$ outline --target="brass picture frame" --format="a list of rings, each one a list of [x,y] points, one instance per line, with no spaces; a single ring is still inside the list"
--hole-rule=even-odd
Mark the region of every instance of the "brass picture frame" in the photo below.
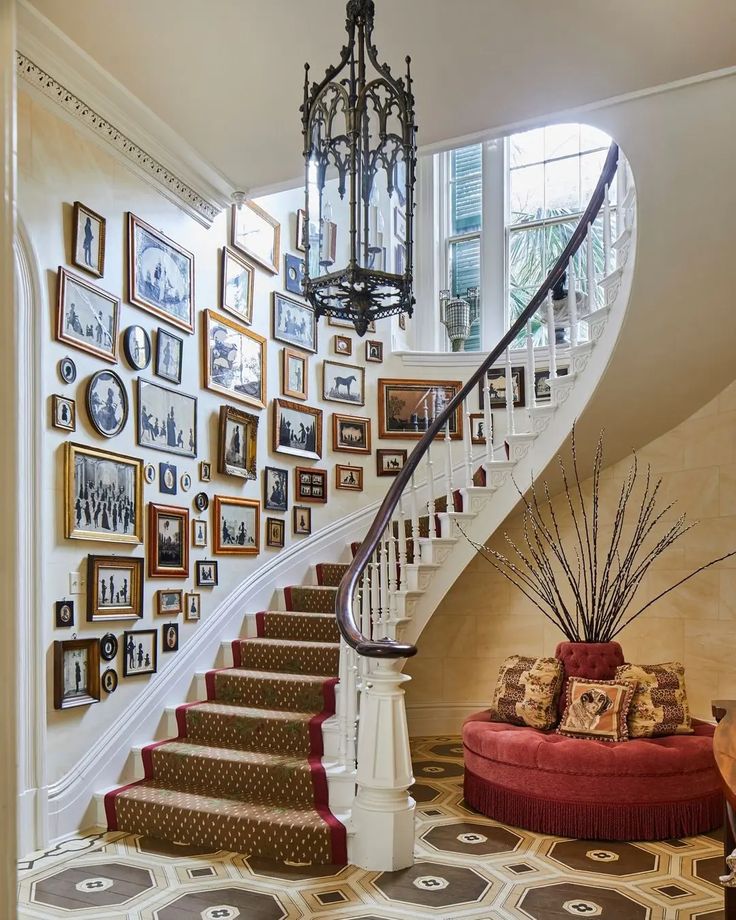
[[[139,619],[143,617],[143,583],[144,561],[143,557],[100,555],[89,554],[87,558],[87,621],[92,622]]]
[[[309,357],[301,352],[285,346],[282,350],[282,392],[285,397],[302,401],[306,401],[308,397],[308,379]]]
[[[321,459],[323,444],[322,439],[323,413],[321,409],[275,397],[273,401],[273,438],[272,443],[273,451],[306,459]]]
[[[267,368],[267,356],[266,339],[235,320],[206,309],[203,313],[204,332],[203,339],[203,375],[205,388],[257,408],[265,408],[266,402]],[[243,374],[246,368],[251,377],[244,381]]]
[[[419,439],[444,406],[462,389],[462,382],[454,380],[428,380],[393,378],[378,378],[379,438],[396,439]],[[450,439],[463,440],[463,412],[460,404],[450,418]],[[444,438],[445,432],[444,426],[435,437]]]
[[[260,551],[260,501],[230,496],[215,495],[213,506],[213,519],[214,553],[218,555],[258,555]]]
[[[335,468],[336,474],[335,488],[338,490],[357,491],[363,491],[364,475],[364,471],[362,467],[343,464],[336,464]]]
[[[218,468],[220,473],[254,481],[257,477],[257,436],[259,417],[242,411],[231,406],[224,405],[219,408]]]
[[[159,589],[156,594],[156,614],[160,616],[173,616],[182,612],[184,603],[184,592],[182,588],[176,589],[166,588],[168,589]]]

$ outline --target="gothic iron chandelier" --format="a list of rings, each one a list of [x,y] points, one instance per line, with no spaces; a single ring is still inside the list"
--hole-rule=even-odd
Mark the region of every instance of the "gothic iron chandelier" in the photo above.
[[[318,318],[323,315],[351,321],[359,335],[363,336],[372,322],[389,315],[413,312],[412,279],[414,190],[416,162],[416,131],[409,56],[405,78],[394,78],[388,65],[379,63],[377,50],[372,40],[375,7],[373,0],[350,0],[347,5],[347,39],[338,64],[328,68],[322,81],[309,83],[309,64],[305,65],[304,103],[301,108],[304,140],[306,221],[304,293]]]

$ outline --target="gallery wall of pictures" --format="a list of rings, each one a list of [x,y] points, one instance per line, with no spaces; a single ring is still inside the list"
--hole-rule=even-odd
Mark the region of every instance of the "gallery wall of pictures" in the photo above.
[[[134,701],[151,676],[165,671],[224,600],[248,575],[348,514],[383,497],[429,417],[472,372],[472,368],[410,368],[390,349],[400,328],[396,317],[360,338],[344,323],[318,322],[299,293],[301,248],[297,230],[304,195],[298,188],[220,214],[208,230],[42,104],[20,94],[19,214],[37,255],[45,296],[40,374],[43,397],[42,503],[39,548],[45,569],[42,587],[45,647],[38,652],[50,661],[48,705],[49,783],[68,773],[95,737],[102,736]],[[305,552],[305,575],[312,561]]]

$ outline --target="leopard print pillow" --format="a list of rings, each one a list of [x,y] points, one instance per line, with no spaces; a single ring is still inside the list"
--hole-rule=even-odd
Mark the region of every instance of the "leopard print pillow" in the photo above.
[[[564,672],[561,662],[554,658],[536,658],[513,655],[506,659],[500,670],[492,701],[493,717],[495,721],[544,730],[553,729],[558,720],[557,703],[563,680]]]

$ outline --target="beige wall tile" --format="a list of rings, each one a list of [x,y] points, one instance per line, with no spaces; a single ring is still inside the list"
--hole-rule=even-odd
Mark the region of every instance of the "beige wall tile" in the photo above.
[[[719,472],[719,506],[718,513],[721,515],[736,515],[736,464],[728,464],[720,467]]]
[[[736,413],[722,413],[722,414],[687,420],[681,427],[685,444],[683,468],[687,469],[732,463],[736,461]]]

